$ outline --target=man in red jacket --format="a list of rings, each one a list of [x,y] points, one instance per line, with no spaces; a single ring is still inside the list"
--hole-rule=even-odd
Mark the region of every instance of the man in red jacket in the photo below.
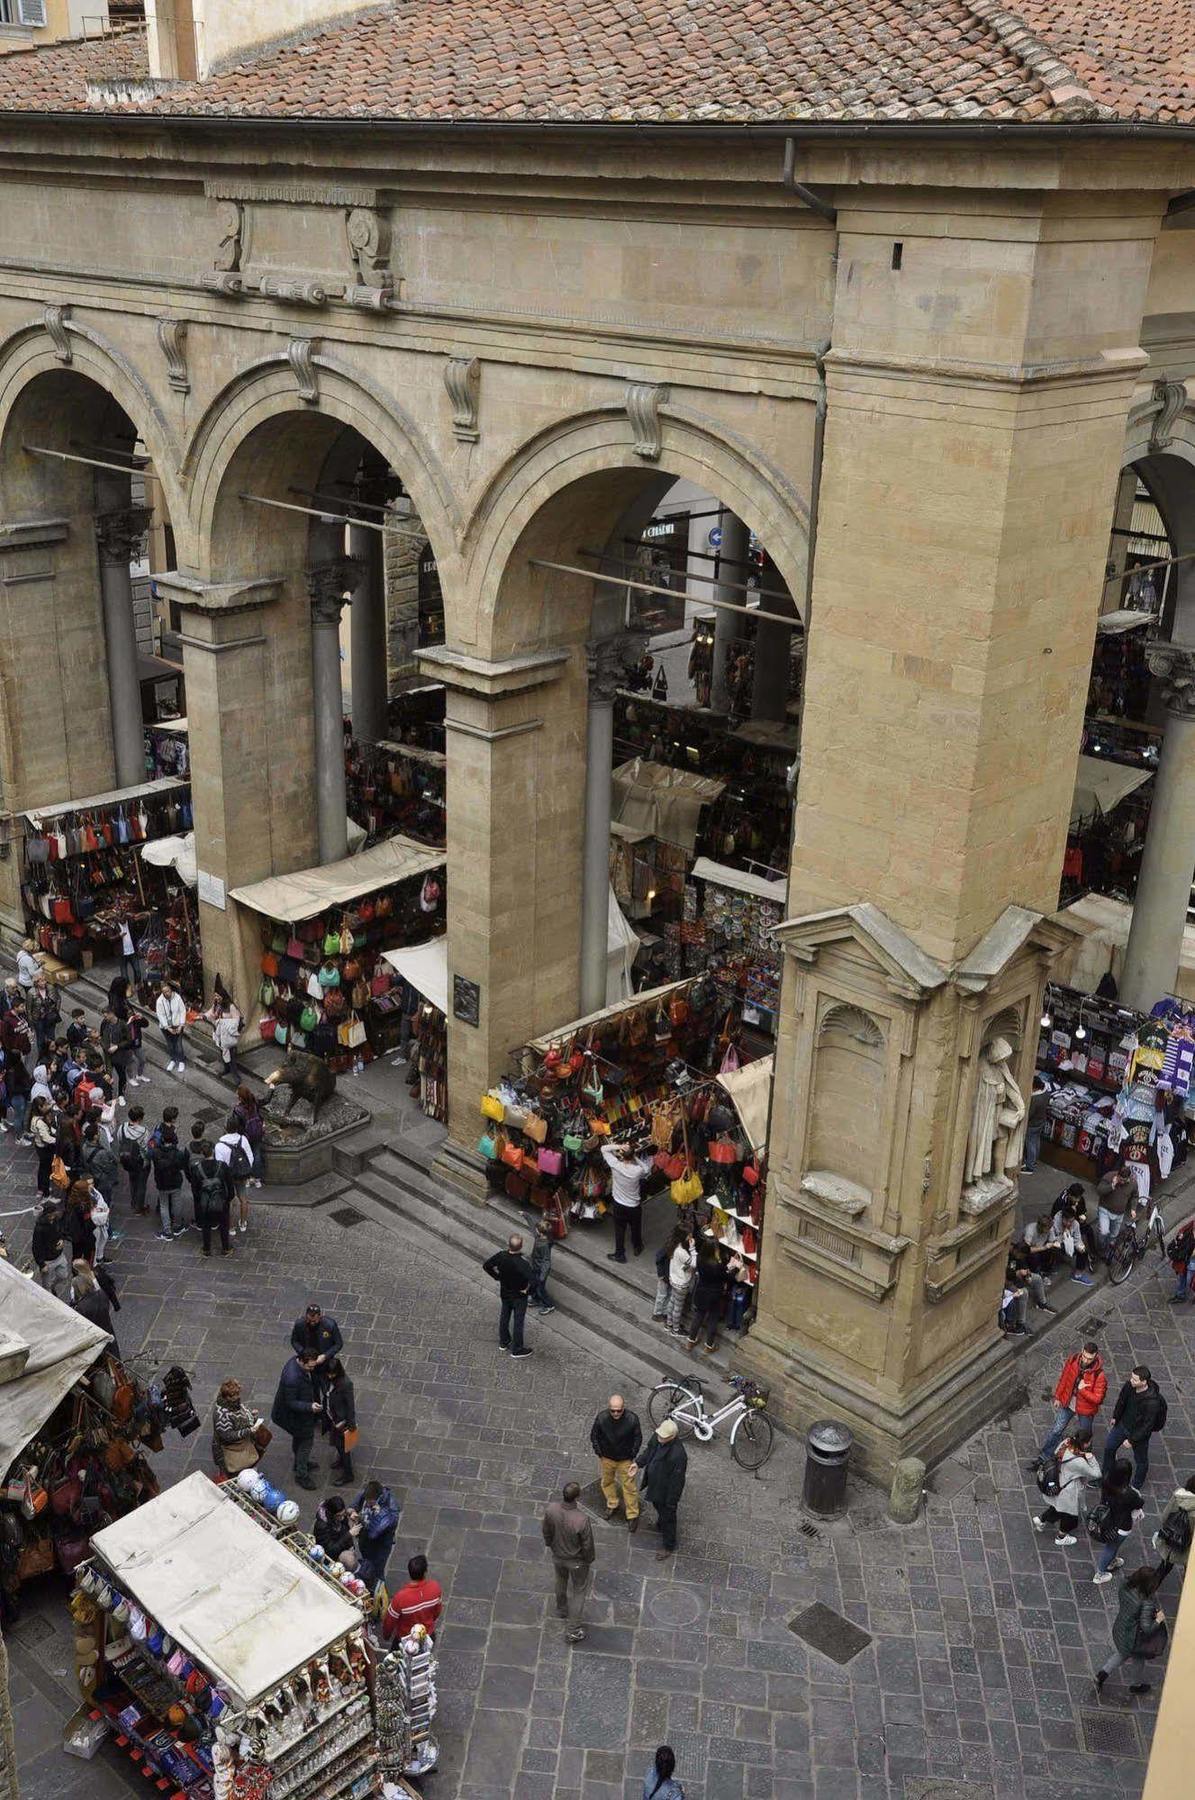
[[[417,1624],[422,1624],[434,1640],[436,1625],[442,1610],[442,1588],[437,1581],[428,1578],[428,1563],[424,1555],[415,1555],[408,1562],[409,1582],[393,1594],[382,1624],[382,1636],[387,1641],[401,1641]]]
[[[1107,1382],[1096,1343],[1089,1341],[1066,1360],[1053,1395],[1057,1409],[1051,1430],[1041,1445],[1039,1456],[1045,1459],[1054,1453],[1075,1422],[1090,1426],[1106,1396]]]

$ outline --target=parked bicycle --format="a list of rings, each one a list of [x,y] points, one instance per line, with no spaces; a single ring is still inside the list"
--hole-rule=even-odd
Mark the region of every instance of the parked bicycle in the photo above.
[[[1146,1256],[1151,1241],[1155,1242],[1161,1259],[1166,1262],[1165,1233],[1161,1214],[1157,1201],[1151,1199],[1144,1223],[1140,1222],[1137,1208],[1127,1215],[1108,1253],[1108,1271],[1110,1283],[1120,1285],[1131,1276],[1138,1262]]]
[[[756,1472],[766,1461],[773,1450],[774,1428],[766,1412],[767,1396],[753,1381],[741,1376],[730,1376],[730,1385],[736,1390],[734,1398],[714,1412],[709,1411],[700,1378],[688,1376],[683,1380],[664,1381],[653,1388],[649,1401],[649,1413],[656,1427],[671,1417],[682,1439],[692,1435],[700,1442],[710,1442],[721,1425],[731,1420],[730,1448],[733,1458],[745,1469]]]

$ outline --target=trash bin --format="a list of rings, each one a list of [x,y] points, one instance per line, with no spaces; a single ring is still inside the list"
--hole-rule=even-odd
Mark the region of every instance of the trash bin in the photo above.
[[[846,1426],[834,1420],[821,1420],[811,1425],[806,1436],[807,1456],[802,1501],[807,1510],[821,1517],[833,1517],[845,1511],[849,1456],[854,1438]]]

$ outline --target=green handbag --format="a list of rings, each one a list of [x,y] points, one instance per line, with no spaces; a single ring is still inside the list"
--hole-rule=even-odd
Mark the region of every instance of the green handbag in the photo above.
[[[495,1138],[488,1134],[483,1134],[478,1142],[477,1149],[479,1154],[489,1160],[498,1160],[498,1148]]]
[[[299,1030],[306,1034],[314,1030],[319,1022],[319,1014],[315,1006],[309,1004],[303,1008],[299,1021]]]
[[[278,955],[286,954],[287,946],[289,940],[286,931],[280,929],[274,932],[271,941],[271,949]]]
[[[324,954],[329,957],[337,957],[340,953],[340,936],[338,932],[328,931],[325,935],[323,944]]]

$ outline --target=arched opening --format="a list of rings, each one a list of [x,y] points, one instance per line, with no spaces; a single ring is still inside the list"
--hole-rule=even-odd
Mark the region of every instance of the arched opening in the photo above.
[[[1178,445],[1133,456],[1118,483],[1061,890],[1062,917],[1081,935],[1060,979],[1047,989],[1037,1050],[1038,1079],[1027,1133],[1026,1168],[1031,1173],[1039,1154],[1048,1167],[1024,1193],[1026,1215],[1038,1209],[1057,1170],[1091,1181],[1124,1156],[1155,1183],[1185,1154],[1191,1030],[1185,1021],[1195,1015],[1195,707],[1188,698],[1195,676],[1195,467]],[[1131,1048],[1158,1035],[1157,1053],[1140,1060]],[[1161,1028],[1153,1016],[1161,1009],[1170,1016]]]
[[[261,1036],[365,1076],[373,1097],[405,1110],[399,1077],[381,1062],[424,1005],[388,957],[417,943],[444,945],[445,800],[442,686],[414,683],[395,667],[391,545],[427,542],[387,448],[369,440],[357,426],[316,407],[284,407],[245,429],[218,474],[198,484],[210,495],[209,582],[180,578],[176,591],[191,687],[206,699],[196,723],[196,758],[204,773],[195,804],[208,977],[222,979]],[[411,1072],[415,1102],[442,1116],[446,1049],[442,1005],[423,1014],[419,1066]]]
[[[607,1257],[626,1268],[616,1279],[654,1288],[654,1259],[682,1216],[705,1246],[735,1255],[736,1325],[753,1287],[763,1194],[755,1178],[753,1137],[720,1078],[762,1069],[755,1096],[765,1114],[780,965],[768,933],[784,914],[799,703],[805,547],[802,517],[727,456],[715,488],[715,455],[670,454],[667,439],[655,464],[635,463],[622,446],[585,449],[602,461],[535,505],[517,501],[492,531],[501,554],[473,560],[482,610],[476,633],[491,660],[449,677],[450,931],[452,973],[473,983],[480,1002],[473,1022],[449,1021],[452,1137],[471,1150],[477,1141],[476,1093],[506,1075],[532,1113],[532,1137],[486,1138],[489,1191],[524,1217],[570,1212],[577,1226],[570,1247],[604,1274]],[[670,1185],[675,1162],[699,1181],[682,1214]],[[612,1138],[633,1150],[625,1168],[606,1154]],[[631,954],[611,954],[624,930]]]
[[[196,999],[202,990],[194,904],[173,852],[190,826],[191,805],[182,669],[163,652],[146,549],[162,488],[155,478],[142,427],[98,380],[73,363],[73,348],[62,367],[40,355],[8,404],[0,453],[0,514],[5,520],[0,572],[4,611],[4,804],[14,818],[14,850],[0,875],[5,922],[36,940],[51,972],[57,962],[143,982],[168,973]]]

